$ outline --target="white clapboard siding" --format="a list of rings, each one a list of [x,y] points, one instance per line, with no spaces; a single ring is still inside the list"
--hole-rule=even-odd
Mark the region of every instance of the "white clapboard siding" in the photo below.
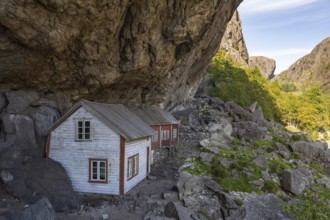
[[[81,107],[51,133],[51,139],[50,144],[49,157],[62,164],[70,177],[74,190],[80,192],[87,192],[107,194],[119,194],[119,156],[120,136],[96,118],[83,107]],[[108,183],[91,183],[88,181],[89,177],[89,158],[108,159]],[[76,126],[75,121],[80,118],[91,119],[92,127],[92,141],[76,141],[75,136]]]
[[[151,142],[151,138],[147,139],[146,137],[146,139],[142,139],[130,142],[126,142],[125,148],[125,152],[124,173],[124,194],[135,186],[147,176],[147,148],[148,146],[150,151]],[[128,180],[127,176],[128,170],[128,158],[139,153],[139,171],[138,175]]]

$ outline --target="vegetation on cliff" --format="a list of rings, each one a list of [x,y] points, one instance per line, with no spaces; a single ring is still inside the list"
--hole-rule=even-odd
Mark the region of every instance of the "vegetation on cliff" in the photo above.
[[[267,81],[261,74],[258,68],[251,69],[245,68],[241,68],[239,64],[232,61],[228,55],[224,50],[220,50],[209,65],[208,71],[210,75],[211,80],[215,86],[211,90],[212,95],[220,98],[225,101],[233,100],[240,105],[247,107],[256,101],[262,107],[265,117],[269,119],[273,119],[288,125],[292,125],[300,130],[304,131],[310,135],[315,140],[319,133],[324,133],[324,138],[328,138],[326,132],[330,126],[329,115],[329,108],[326,101],[326,97],[317,85],[310,86],[299,92],[290,84],[281,86],[275,81]]]

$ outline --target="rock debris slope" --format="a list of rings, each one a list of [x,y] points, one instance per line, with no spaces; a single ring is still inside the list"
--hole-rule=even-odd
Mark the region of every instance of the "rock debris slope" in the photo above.
[[[44,92],[59,92],[73,100],[83,98],[101,101],[126,102],[135,105],[156,105],[172,107],[192,96],[201,79],[203,71],[218,48],[227,23],[242,0],[214,0],[192,1],[188,0],[180,1],[116,0],[90,1],[86,0],[74,1],[34,0],[17,1],[3,0],[0,4],[0,83],[7,88],[15,89],[28,88]]]

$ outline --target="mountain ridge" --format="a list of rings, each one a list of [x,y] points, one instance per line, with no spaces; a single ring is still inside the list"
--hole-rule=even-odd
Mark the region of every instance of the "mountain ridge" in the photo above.
[[[330,92],[330,37],[328,37],[315,46],[312,51],[308,54],[299,59],[295,62],[286,70],[279,74],[272,80],[277,80],[280,84],[287,83],[293,83],[300,89],[316,84],[325,92]]]

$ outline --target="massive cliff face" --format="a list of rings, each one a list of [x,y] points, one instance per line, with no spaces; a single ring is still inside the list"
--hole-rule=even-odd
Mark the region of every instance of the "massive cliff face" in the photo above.
[[[249,60],[249,56],[247,48],[244,39],[241,22],[240,17],[238,11],[236,11],[232,17],[228,24],[224,35],[221,41],[220,45],[220,49],[224,49],[231,58],[233,61],[238,63],[243,67],[248,67]]]
[[[193,94],[200,81],[204,69],[218,48],[227,23],[242,0],[206,0],[196,1],[186,0],[182,1],[114,0],[93,1],[85,0],[74,1],[36,0],[15,1],[3,0],[0,3],[0,82],[3,88],[16,89],[31,89],[41,92],[55,92],[66,96],[73,101],[83,98],[101,101],[122,102],[134,105],[156,105],[170,108],[187,99]]]
[[[290,66],[287,70],[282,73],[273,79],[283,82],[291,82],[296,84],[297,86],[302,88],[314,84],[320,84],[321,88],[328,90],[330,89],[330,38],[324,40],[313,49],[311,53],[303,57]]]

